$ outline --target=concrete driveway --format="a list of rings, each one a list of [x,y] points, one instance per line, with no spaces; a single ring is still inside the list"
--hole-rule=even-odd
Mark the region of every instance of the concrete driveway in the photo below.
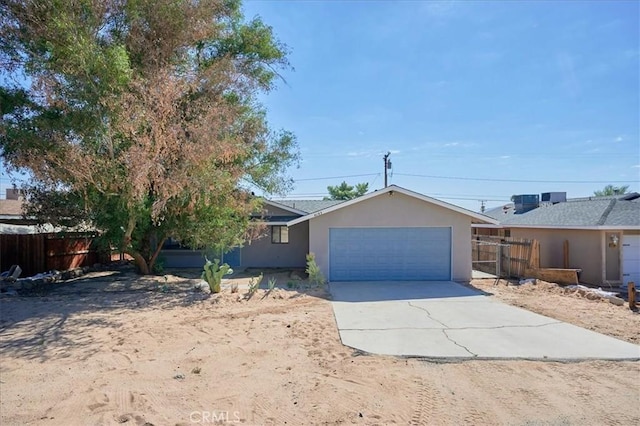
[[[571,360],[594,359],[640,359],[640,346],[626,342],[493,300],[481,292],[453,282],[331,282],[330,288],[335,316],[343,344],[369,353],[432,358],[463,359],[469,358]]]

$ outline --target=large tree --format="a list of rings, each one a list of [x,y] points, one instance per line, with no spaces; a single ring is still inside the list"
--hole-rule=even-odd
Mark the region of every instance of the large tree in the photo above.
[[[629,186],[627,185],[616,187],[610,184],[611,185],[606,185],[602,190],[598,190],[594,191],[594,195],[597,196],[603,196],[622,195],[627,193]]]
[[[368,190],[368,183],[357,183],[355,186],[349,185],[344,180],[340,185],[332,186],[328,186],[327,189],[329,193],[329,197],[324,197],[325,200],[348,200],[364,195]]]
[[[142,274],[151,272],[164,240],[170,236],[192,247],[227,249],[246,239],[250,213],[259,208],[259,199],[250,195],[255,186],[267,193],[284,193],[291,185],[285,170],[297,161],[296,140],[290,132],[270,130],[264,110],[257,102],[257,94],[273,89],[280,69],[288,67],[286,48],[275,39],[270,28],[258,18],[246,22],[238,0],[4,0],[0,5],[0,97],[1,103],[0,148],[4,161],[16,170],[27,171],[32,178],[27,188],[29,212],[51,223],[87,223],[101,231],[104,243],[118,246],[133,257]]]

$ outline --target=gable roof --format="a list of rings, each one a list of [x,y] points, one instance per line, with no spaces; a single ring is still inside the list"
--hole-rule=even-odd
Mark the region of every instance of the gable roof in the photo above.
[[[293,206],[286,204],[282,201],[277,201],[265,199],[263,201],[264,203],[281,209],[289,212],[294,213],[297,215],[304,215],[308,213],[308,212],[303,210],[297,209]]]
[[[452,204],[441,201],[395,185],[391,185],[387,187],[347,201],[342,201],[293,220],[287,223],[288,227],[309,220],[320,215],[332,212],[372,198],[394,191],[420,200],[432,204],[439,206],[470,217],[478,223],[485,223],[497,225],[498,221],[483,214],[477,213]]]
[[[486,211],[485,214],[498,220],[503,227],[533,227],[564,228],[605,229],[613,227],[620,228],[640,228],[640,199],[628,196],[598,197],[571,199],[557,204],[543,204],[532,210],[522,213],[515,213],[513,203]]]

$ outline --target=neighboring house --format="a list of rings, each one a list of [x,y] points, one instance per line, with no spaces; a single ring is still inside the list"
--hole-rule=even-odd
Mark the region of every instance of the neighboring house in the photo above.
[[[537,194],[516,196],[515,202],[484,212],[500,222],[500,226],[484,225],[474,225],[475,235],[497,235],[539,240],[540,246],[540,268],[559,268],[568,267],[581,269],[580,282],[598,285],[625,285],[630,281],[640,285],[640,194],[636,193],[615,196],[566,199],[566,193],[542,193],[542,202]],[[564,255],[563,248],[565,240],[569,242],[569,265],[564,265]]]
[[[22,209],[23,200],[18,190],[10,188],[6,190],[6,199],[0,199],[0,234],[32,234],[46,232],[54,232],[55,228],[50,225],[37,225],[35,221],[23,218],[23,207]]]
[[[305,267],[305,254],[313,252],[319,267],[330,281],[388,280],[446,280],[469,281],[471,277],[471,224],[499,224],[495,219],[393,185],[348,201],[343,202],[311,200],[264,202],[267,212],[265,220],[269,226],[269,235],[231,253],[231,260],[243,267]],[[188,266],[184,264],[166,263],[170,266]],[[164,250],[162,255],[167,258],[168,250]],[[202,266],[201,254],[198,266]]]

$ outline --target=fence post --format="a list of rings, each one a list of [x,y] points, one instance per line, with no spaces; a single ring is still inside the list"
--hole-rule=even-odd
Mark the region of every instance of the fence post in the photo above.
[[[633,282],[628,282],[627,286],[628,288],[628,298],[629,308],[633,310],[634,308],[635,310],[636,300],[636,294],[635,283]]]

